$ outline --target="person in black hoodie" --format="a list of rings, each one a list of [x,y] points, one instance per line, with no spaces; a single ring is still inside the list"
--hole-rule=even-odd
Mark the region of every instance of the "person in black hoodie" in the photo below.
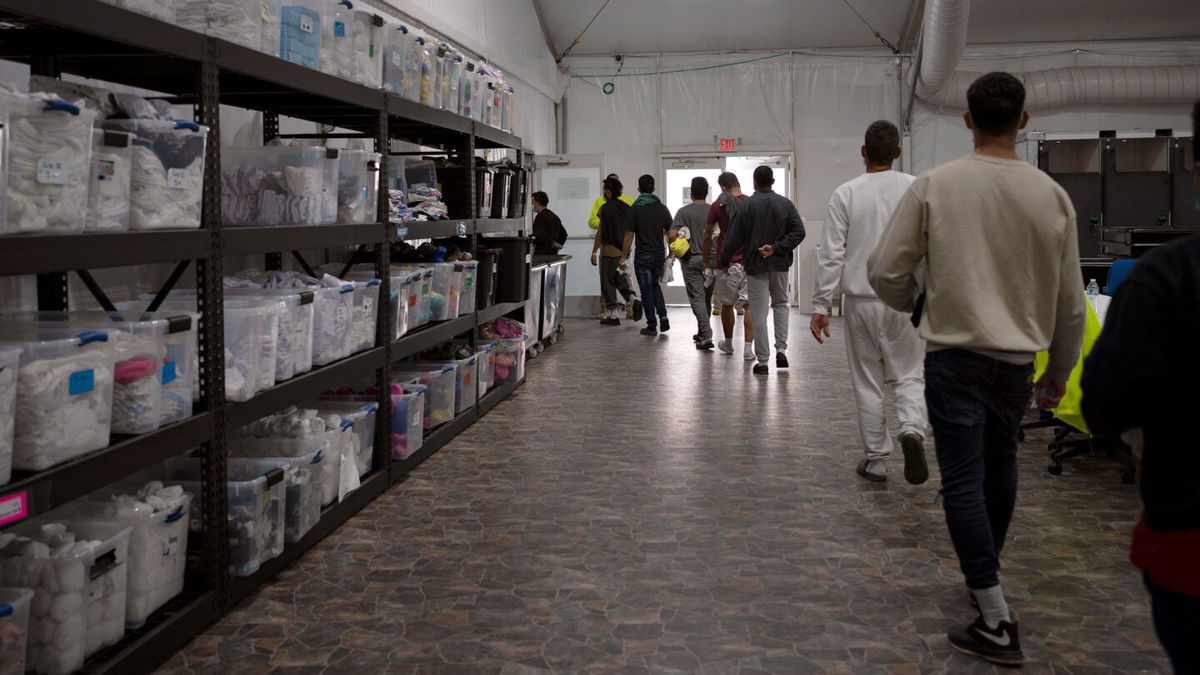
[[[559,217],[548,208],[549,199],[546,193],[542,191],[537,191],[532,194],[532,208],[537,214],[532,224],[532,232],[535,242],[534,255],[553,255],[558,253],[565,244],[568,234]]]
[[[773,192],[774,176],[770,166],[758,166],[753,175],[755,194],[742,205],[732,220],[724,248],[720,255],[720,266],[727,267],[738,250],[744,253],[744,268],[748,278],[750,307],[755,328],[754,345],[757,362],[753,369],[754,374],[767,374],[770,349],[766,332],[768,307],[773,316],[777,368],[787,368],[789,364],[785,354],[788,334],[787,276],[793,260],[793,251],[804,241],[805,233],[803,223],[793,203],[786,198]]]
[[[598,214],[600,225],[596,233],[591,259],[593,265],[599,265],[602,297],[607,314],[601,321],[601,325],[620,325],[620,317],[625,311],[623,299],[617,288],[617,277],[623,260],[622,251],[626,219],[631,207],[620,199],[623,187],[622,183],[615,176],[604,180],[604,195],[607,201],[600,208]]]
[[[1197,450],[1192,417],[1200,404],[1196,386],[1200,376],[1200,234],[1194,234],[1147,253],[1115,292],[1103,329],[1083,367],[1081,385],[1083,392],[1082,411],[1093,434],[1112,434],[1141,429],[1140,490],[1144,511],[1132,534],[1131,560],[1142,572],[1150,595],[1155,629],[1177,673],[1200,673],[1200,454]],[[1200,101],[1193,110],[1193,144],[1196,186],[1200,194]]]

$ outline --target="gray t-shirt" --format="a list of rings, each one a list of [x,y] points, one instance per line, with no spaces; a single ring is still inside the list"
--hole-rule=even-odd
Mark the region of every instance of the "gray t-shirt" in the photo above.
[[[701,253],[700,248],[710,206],[704,203],[691,203],[677,210],[672,224],[671,229],[680,230],[687,226],[689,238],[689,250],[682,260],[690,259],[692,253]]]

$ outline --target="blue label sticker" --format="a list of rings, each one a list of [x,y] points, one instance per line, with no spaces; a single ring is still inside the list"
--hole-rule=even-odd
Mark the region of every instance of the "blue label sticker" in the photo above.
[[[335,36],[340,37],[345,37],[345,23],[340,21],[335,21],[333,25],[333,32]]]
[[[161,384],[165,385],[173,381],[177,378],[176,365],[174,361],[164,363],[161,375]]]
[[[78,371],[71,373],[69,377],[68,390],[69,395],[74,396],[94,391],[95,383],[94,371],[90,369]]]

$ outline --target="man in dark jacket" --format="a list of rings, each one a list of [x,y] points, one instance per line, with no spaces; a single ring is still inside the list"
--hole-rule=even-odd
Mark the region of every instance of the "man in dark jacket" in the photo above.
[[[655,181],[652,175],[643,175],[638,180],[639,196],[629,208],[623,244],[622,260],[627,259],[632,245],[636,242],[635,270],[643,300],[647,325],[640,334],[651,336],[657,335],[659,330],[666,332],[670,329],[661,283],[662,272],[666,254],[664,236],[671,227],[672,219],[670,211],[654,194]]]
[[[1200,353],[1197,349],[1197,337],[1200,333],[1200,235],[1195,234],[1147,253],[1115,292],[1102,331],[1084,365],[1081,383],[1083,391],[1082,410],[1092,433],[1105,434],[1141,429],[1140,490],[1145,512],[1132,533],[1131,560],[1142,572],[1150,595],[1156,631],[1177,673],[1200,673],[1200,458],[1191,419],[1200,403],[1195,384],[1200,378]],[[1193,111],[1197,190],[1200,194],[1200,102]]]
[[[767,374],[770,351],[765,330],[768,308],[773,316],[777,368],[787,368],[789,364],[785,354],[788,334],[788,272],[793,262],[793,252],[806,237],[803,223],[793,203],[772,191],[774,180],[772,168],[761,165],[753,171],[755,194],[741,206],[730,225],[730,231],[720,255],[720,266],[728,266],[736,252],[743,252],[753,324],[755,328],[754,345],[757,362],[753,369],[754,374]]]
[[[532,207],[537,214],[532,223],[532,232],[535,242],[534,254],[541,255],[553,255],[558,253],[563,247],[567,238],[567,232],[560,219],[554,212],[548,209],[548,195],[543,191],[537,191],[532,196]]]
[[[600,266],[600,275],[602,299],[607,313],[601,320],[601,325],[620,325],[620,317],[625,311],[622,297],[617,289],[617,278],[620,266],[623,260],[622,251],[626,220],[630,206],[620,199],[623,187],[618,178],[607,178],[604,183],[604,193],[607,201],[601,207],[598,213],[600,225],[596,232],[591,259],[591,264]]]

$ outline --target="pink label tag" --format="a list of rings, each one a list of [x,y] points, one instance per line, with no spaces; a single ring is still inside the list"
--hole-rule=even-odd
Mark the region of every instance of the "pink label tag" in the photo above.
[[[22,491],[0,498],[0,526],[2,526],[25,518],[29,515],[27,491]]]

